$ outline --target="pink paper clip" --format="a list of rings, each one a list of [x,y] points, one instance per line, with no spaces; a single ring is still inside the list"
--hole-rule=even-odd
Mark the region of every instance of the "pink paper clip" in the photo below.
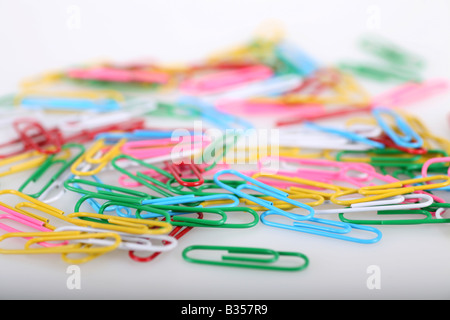
[[[98,80],[102,81],[123,82],[153,83],[163,84],[169,82],[169,74],[160,71],[146,70],[129,70],[119,69],[107,67],[98,67],[100,68],[84,69],[76,69],[68,71],[68,76],[72,78],[79,79]]]
[[[51,229],[44,227],[45,222],[36,219],[25,215],[11,209],[0,204],[0,211],[5,212],[4,214],[0,214],[0,219],[10,220],[23,225],[34,229],[41,232],[54,232]],[[24,232],[26,231],[19,230],[3,223],[0,223],[0,229],[8,232],[9,233]],[[44,242],[40,242],[39,245],[46,247],[52,247],[60,245],[66,243],[56,244],[48,243]],[[24,237],[24,239],[31,239],[28,237]]]
[[[450,162],[450,157],[437,157],[428,160],[423,164],[421,172],[423,178],[428,176],[428,169],[431,164],[437,163],[441,163]],[[448,169],[447,175],[450,175],[450,165]],[[429,181],[428,183],[430,183]]]
[[[447,90],[450,88],[450,83],[446,80],[434,79],[436,80],[430,80],[423,83],[408,83],[376,97],[372,100],[372,105],[377,106],[392,107],[396,107],[401,106],[419,101],[429,97]]]
[[[308,117],[324,113],[324,106],[317,104],[318,105],[310,104],[288,105],[280,103],[255,101],[251,100],[222,100],[217,102],[216,106],[218,110],[236,115],[256,117],[254,116],[285,117],[292,117],[290,116],[301,117],[303,116]]]
[[[321,159],[316,159],[289,157],[285,156],[281,157],[273,157],[269,156],[261,159],[258,163],[258,168],[260,172],[268,172],[273,171],[282,175],[307,179],[325,183],[332,184],[336,181],[340,181],[352,184],[357,187],[365,186],[367,181],[372,178],[372,174],[376,174],[376,169],[369,164],[365,163],[343,162]],[[271,170],[267,168],[264,168],[264,162],[273,160],[280,161],[280,164],[285,166],[284,170],[277,169]],[[291,168],[296,170],[286,170],[286,165],[291,166]],[[321,169],[309,168],[306,166],[314,167],[318,167]]]
[[[223,91],[254,81],[267,79],[273,75],[273,71],[271,68],[264,65],[256,65],[247,67],[239,68],[235,70],[220,71],[210,74],[188,79],[181,83],[180,88],[183,91],[193,94],[209,94]]]
[[[201,149],[205,147],[210,143],[210,139],[204,136],[198,135],[192,136],[182,136],[169,138],[146,140],[130,141],[124,144],[121,149],[122,153],[138,159],[147,159],[164,156],[169,156],[173,153],[179,152],[194,151],[197,149]]]

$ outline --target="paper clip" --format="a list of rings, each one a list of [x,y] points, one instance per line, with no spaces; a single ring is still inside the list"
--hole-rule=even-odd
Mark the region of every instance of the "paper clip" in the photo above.
[[[32,208],[62,220],[70,224],[87,227],[106,229],[112,231],[136,234],[162,234],[169,233],[172,229],[170,223],[158,221],[121,217],[102,214],[83,212],[77,212],[66,214],[61,210],[13,189],[0,190],[0,194],[13,194],[25,201],[19,203],[14,207],[18,212],[39,220],[45,222],[45,226],[54,231],[56,228],[50,224],[48,220],[38,215],[24,209],[26,208]]]
[[[401,116],[392,110],[385,108],[378,107],[374,108],[372,112],[378,123],[385,133],[398,145],[408,148],[420,148],[423,144],[423,140],[408,124]],[[402,135],[398,135],[385,121],[382,117],[382,115],[388,115],[394,119],[395,123],[398,128],[402,133]]]
[[[297,219],[310,219],[314,214],[314,210],[313,208],[295,200],[288,198],[288,194],[275,188],[261,182],[253,178],[247,176],[235,170],[229,169],[218,171],[214,176],[214,180],[220,187],[233,193],[240,197],[248,200],[270,210],[273,210],[278,213],[290,215]],[[274,206],[272,202],[253,196],[242,191],[243,188],[247,188],[259,192],[263,194],[286,202],[297,207],[303,208],[309,212],[305,215],[289,213]],[[223,182],[218,178],[224,174],[230,174],[241,178],[247,182],[234,188]]]
[[[329,199],[333,194],[339,193],[343,190],[353,190],[353,188],[346,187],[342,186],[338,186],[326,183],[319,182],[315,180],[310,179],[306,179],[281,175],[261,173],[257,173],[252,176],[253,179],[263,178],[267,178],[275,180],[287,181],[293,183],[303,186],[303,187],[292,185],[290,188],[291,191],[296,192],[319,195],[327,199]],[[331,190],[335,192],[331,192],[321,191],[322,190]]]
[[[396,210],[408,210],[419,209],[427,207],[431,205],[434,201],[432,197],[426,194],[407,194],[403,195],[400,195],[389,198],[378,200],[351,204],[351,206],[344,208],[322,209],[316,209],[315,212],[317,214],[341,214],[357,212],[375,211]],[[409,199],[421,199],[426,201],[420,201],[416,203],[401,203]]]
[[[51,232],[30,232],[8,233],[0,236],[0,241],[3,241],[7,239],[19,237],[24,238],[32,238],[27,241],[22,249],[0,249],[0,254],[56,254],[83,253],[96,256],[115,250],[121,244],[121,239],[119,235],[113,232],[89,233],[84,233],[77,231],[63,231],[57,232],[53,231]],[[30,248],[35,244],[40,244],[52,241],[71,241],[91,239],[98,239],[111,238],[115,240],[108,246],[92,247],[83,246],[80,244],[65,244],[49,247]]]
[[[173,175],[175,179],[180,185],[188,187],[198,186],[202,184],[203,184],[204,180],[202,175],[202,171],[203,171],[198,165],[191,163],[185,163],[183,162],[179,164],[169,163],[170,162],[165,162],[167,168],[169,172]],[[182,170],[186,167],[188,167],[194,174],[197,178],[197,180],[195,181],[186,181],[182,179]]]
[[[254,81],[266,79],[273,75],[273,70],[267,66],[263,65],[248,66],[250,67],[239,68],[235,70],[230,70],[218,72],[197,78],[190,78],[181,83],[180,88],[184,92],[198,95],[216,93]]]
[[[109,90],[89,91],[61,91],[49,92],[34,90],[26,90],[17,96],[16,97],[14,103],[25,107],[54,110],[71,110],[76,111],[95,110],[101,112],[111,111],[116,110],[120,107],[120,103],[125,100],[123,96],[119,91]]]
[[[148,175],[138,171],[134,174],[119,165],[119,160],[126,160],[143,167],[148,169],[153,170],[157,173],[162,177],[170,179],[174,176],[167,171],[160,168],[152,164],[147,163],[141,160],[125,154],[121,154],[112,159],[111,162],[112,166],[118,171],[145,186],[157,192],[165,197],[170,197],[173,195],[167,191],[167,187],[165,183],[159,180]]]
[[[146,257],[139,256],[138,257],[132,249],[130,252],[129,250],[129,257],[135,261],[142,262],[147,262],[151,261],[161,254],[162,252],[163,251],[158,251]],[[173,237],[178,240],[194,228],[192,227],[176,226],[168,235]],[[203,213],[199,212],[197,214],[199,219],[203,218]]]
[[[24,226],[29,227],[39,232],[51,232],[52,230],[44,226],[44,222],[25,215],[8,207],[0,205],[0,211],[4,212],[4,214],[0,214],[0,219],[10,220],[20,224]],[[24,232],[8,225],[0,222],[0,229],[10,233],[15,233]],[[54,244],[45,243],[41,243],[42,246],[47,247],[54,246]]]
[[[275,53],[278,58],[284,63],[294,70],[299,74],[303,76],[307,76],[311,74],[318,69],[318,65],[313,59],[293,45],[293,44],[285,42],[281,42],[275,46]]]
[[[382,185],[370,186],[361,187],[358,191],[359,193],[367,195],[372,194],[381,194],[387,192],[398,190],[413,190],[409,192],[412,192],[422,190],[427,190],[439,188],[446,187],[450,185],[450,177],[446,175],[437,175],[429,177],[423,177],[411,179],[403,180]],[[434,180],[443,180],[443,182],[437,182],[432,184],[427,182]],[[424,182],[426,184],[419,185],[415,185]],[[409,193],[408,191],[404,193]]]
[[[368,52],[377,56],[392,65],[415,69],[421,69],[424,65],[424,61],[418,56],[409,52],[402,48],[385,39],[378,37],[371,36],[362,38],[359,43],[361,48]]]
[[[372,106],[383,106],[392,108],[396,108],[410,103],[414,103],[429,97],[435,94],[447,91],[450,87],[450,84],[447,80],[435,79],[433,80],[425,81],[421,83],[411,82],[405,84],[392,90],[378,96],[372,99]]]
[[[205,97],[206,100],[212,100],[219,110],[227,112],[231,102],[244,102],[252,98],[266,96],[276,96],[290,91],[299,86],[303,81],[303,77],[293,74],[286,74],[284,75],[274,75],[273,77],[260,81],[248,83],[244,86],[229,90],[223,93],[215,95],[212,97]]]
[[[266,217],[270,215],[276,215],[290,217],[273,211],[265,211],[260,217],[262,223],[266,225],[285,229],[328,237],[337,239],[365,244],[370,244],[378,242],[382,236],[381,232],[377,229],[372,227],[355,224],[351,224],[347,223],[314,217],[305,221],[307,222],[294,220],[293,224],[289,225],[277,222],[269,221]],[[376,237],[370,238],[359,238],[347,235],[354,229],[358,229],[374,233]]]
[[[437,163],[450,163],[450,157],[435,157],[437,158],[432,158],[426,161],[423,165],[421,171],[422,177],[427,177],[428,175],[428,170],[431,165]],[[448,168],[447,175],[449,175],[450,177],[450,165]]]
[[[283,271],[299,271],[304,269],[309,265],[309,260],[306,255],[296,252],[275,251],[270,249],[243,247],[221,246],[203,245],[193,245],[184,249],[182,253],[183,259],[189,262],[196,263],[232,267],[238,267],[270,270]],[[220,250],[225,251],[231,254],[237,254],[256,255],[256,257],[243,256],[223,255],[219,261],[213,260],[208,260],[190,257],[189,253],[195,250]],[[299,266],[290,266],[276,265],[275,263],[279,260],[280,256],[287,256],[299,258],[303,261]],[[257,257],[262,255],[264,257]]]
[[[70,149],[77,149],[78,151],[71,156],[69,160],[64,159],[59,157],[55,154],[50,155],[40,167],[18,188],[18,191],[28,194],[23,190],[27,188],[30,183],[38,183],[38,180],[49,170],[54,166],[60,165],[59,169],[54,173],[52,177],[45,182],[42,186],[41,189],[34,193],[28,195],[35,198],[39,198],[51,185],[55,183],[64,172],[71,167],[74,162],[83,154],[85,150],[83,145],[79,144],[66,144],[62,146],[62,151],[67,151],[71,154]],[[62,181],[59,186],[62,187]]]
[[[0,177],[2,177],[13,174],[21,172],[27,170],[32,169],[39,166],[46,161],[48,155],[42,154],[39,151],[33,150],[32,151],[28,151],[15,156],[12,156],[5,159],[0,159],[0,167],[10,165],[8,168],[0,172]],[[22,160],[26,160],[22,162]]]
[[[109,230],[134,234],[164,234],[168,233],[172,230],[172,226],[170,223],[161,221],[150,220],[121,217],[95,213],[79,212],[74,212],[65,216],[74,224],[80,226],[84,226]],[[90,218],[94,220],[87,220],[83,218]]]
[[[80,176],[93,175],[98,173],[116,156],[120,154],[120,148],[126,143],[126,139],[122,139],[111,147],[99,158],[94,158],[106,145],[104,140],[100,139],[93,144],[89,149],[85,151],[83,155],[74,162],[71,167],[71,172],[75,175]],[[88,171],[80,171],[79,166],[84,163],[95,165],[97,167]]]
[[[41,109],[54,111],[55,110],[59,111],[60,110],[67,111],[65,110],[74,111],[85,111],[87,110],[101,112],[108,112],[118,110],[121,106],[114,100],[105,100],[95,101],[88,99],[62,98],[44,98],[26,98],[22,99],[21,103],[21,107],[29,109],[36,109],[41,110]]]
[[[110,67],[93,67],[95,68],[81,69],[72,69],[67,72],[67,76],[74,79],[91,80],[118,82],[152,83],[163,84],[169,82],[169,75],[164,72],[153,70],[140,69],[136,70],[129,70]]]
[[[175,153],[180,152],[185,157],[198,150],[201,150],[211,142],[206,136],[193,135],[195,136],[181,136],[159,139],[131,141],[126,142],[121,148],[122,153],[138,159],[148,159],[163,156],[171,156],[174,158],[178,158]]]
[[[355,224],[374,225],[407,225],[426,224],[445,223],[449,223],[450,219],[439,219],[433,218],[430,212],[422,209],[423,210],[388,210],[377,212],[377,215],[398,215],[402,216],[411,215],[421,215],[426,217],[414,219],[412,218],[398,219],[360,219],[351,219],[344,217],[343,213],[339,213],[339,218],[344,222]]]
[[[124,200],[122,201],[130,201],[133,203],[138,202],[142,199],[151,197],[150,195],[140,191],[123,188],[117,186],[104,184],[96,175],[90,177],[92,177],[94,181],[79,179],[72,177],[64,181],[64,187],[68,190],[81,194],[87,195],[86,199],[81,199],[76,203],[75,208],[78,208],[83,201],[86,200],[98,214],[101,206],[99,202],[93,199],[101,195],[110,195],[114,199],[119,198]],[[122,210],[128,211],[127,208],[121,207],[116,207],[110,208],[110,210],[115,210],[119,213]],[[91,186],[96,188],[96,191],[91,191],[81,187],[83,185]]]
[[[175,248],[178,243],[174,237],[167,235],[143,235],[129,234],[121,232],[117,232],[121,239],[121,241],[117,249],[122,250],[132,250],[149,252],[156,251],[169,251]],[[103,229],[75,226],[64,226],[56,229],[55,232],[70,231],[78,231],[86,233],[94,233],[111,232]],[[75,240],[75,242],[81,242],[87,244],[92,244],[102,246],[108,246],[112,244],[112,242],[105,239],[89,238],[85,240]],[[155,245],[152,241],[162,241],[169,244],[159,246]]]
[[[373,148],[374,148],[384,149],[385,148],[384,144],[380,143],[381,142],[374,141],[363,136],[346,130],[342,130],[334,128],[326,127],[309,122],[305,122],[304,124],[306,127],[334,134],[342,136],[352,141],[359,142],[368,145]]]
[[[59,152],[63,143],[61,133],[57,130],[48,130],[37,121],[33,119],[24,118],[14,121],[13,125],[23,142],[27,147],[27,148],[39,151],[40,153],[47,154],[51,154]]]

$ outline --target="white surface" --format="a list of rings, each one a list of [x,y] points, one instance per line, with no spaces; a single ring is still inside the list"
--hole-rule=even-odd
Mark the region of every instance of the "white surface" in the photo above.
[[[448,225],[380,226],[384,238],[376,244],[364,245],[258,225],[249,229],[195,229],[179,240],[179,246],[171,252],[163,254],[150,263],[138,263],[129,259],[125,252],[117,251],[81,265],[81,290],[69,290],[66,285],[68,265],[58,256],[0,256],[0,299],[77,299],[81,298],[116,299],[450,299],[450,277],[448,267],[450,260],[450,229]],[[425,57],[427,63],[426,78],[450,78],[450,3],[445,0],[421,1],[365,1],[357,0],[335,1],[262,1],[137,1],[64,1],[0,0],[0,40],[2,47],[0,66],[0,93],[13,93],[22,79],[39,73],[101,58],[117,61],[127,61],[144,57],[169,62],[200,60],[206,55],[249,39],[257,27],[266,20],[278,20],[283,24],[288,38],[325,65],[358,58],[360,54],[355,45],[358,36],[369,31],[379,33]],[[265,247],[285,251],[300,251],[310,258],[310,266],[302,272],[274,272],[261,270],[226,268],[187,263],[181,257],[181,251],[191,244],[206,244]],[[435,133],[450,138],[448,115],[450,111],[450,95],[445,94],[408,107],[409,111],[420,116]],[[368,277],[367,268],[373,264],[381,269],[381,289],[369,290],[366,284]],[[67,25],[70,14],[66,11],[70,5],[77,5],[81,10],[80,29],[70,29]],[[379,11],[380,23],[377,30],[369,30],[367,22],[374,8]],[[18,179],[0,178],[1,189],[18,187]],[[391,87],[368,84],[368,90],[375,94]],[[71,202],[69,196],[54,205],[70,210]]]

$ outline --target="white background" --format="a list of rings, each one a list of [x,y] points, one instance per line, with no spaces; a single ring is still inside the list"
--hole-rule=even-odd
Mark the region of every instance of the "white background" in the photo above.
[[[446,225],[382,226],[383,238],[376,244],[364,245],[271,228],[261,224],[254,228],[238,230],[195,229],[180,240],[180,245],[172,252],[162,255],[150,263],[137,263],[128,258],[125,252],[115,252],[81,265],[81,290],[69,290],[66,285],[68,265],[58,256],[0,256],[0,299],[72,299],[87,298],[110,299],[450,299],[450,228]],[[368,32],[381,34],[424,57],[427,62],[426,78],[450,78],[450,3],[445,0],[420,1],[416,0],[375,1],[351,0],[290,1],[286,0],[232,1],[201,0],[195,1],[146,1],[130,0],[124,1],[0,0],[0,94],[13,93],[24,78],[51,70],[57,70],[77,63],[106,58],[117,62],[149,57],[162,62],[182,62],[197,61],[211,53],[249,40],[261,23],[270,20],[281,22],[286,32],[286,37],[306,51],[323,65],[332,65],[340,61],[361,58],[355,43],[359,36]],[[301,251],[311,259],[307,270],[294,273],[206,266],[187,263],[181,257],[181,251],[190,244],[208,244],[263,247],[287,251]],[[407,107],[409,111],[420,116],[435,133],[450,138],[448,115],[450,111],[450,95],[446,94]],[[381,289],[369,290],[366,284],[367,268],[372,265],[379,266],[381,271]],[[71,29],[68,24],[71,4],[80,8],[80,29]],[[374,8],[379,14],[379,28],[370,29],[368,23]],[[1,178],[0,185],[2,189],[16,186],[20,182]],[[375,94],[389,88],[368,83],[368,90]],[[64,208],[68,203],[59,203]]]

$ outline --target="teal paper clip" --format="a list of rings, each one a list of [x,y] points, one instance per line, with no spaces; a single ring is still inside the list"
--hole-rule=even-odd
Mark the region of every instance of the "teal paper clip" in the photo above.
[[[58,98],[26,98],[21,101],[21,107],[32,109],[59,110],[82,111],[90,110],[100,112],[108,112],[120,109],[120,105],[117,101],[109,99],[100,100],[96,101],[88,99]]]
[[[377,107],[372,110],[372,113],[376,120],[378,124],[389,137],[398,145],[407,148],[420,148],[423,144],[423,140],[409,125],[401,116],[394,111],[390,109],[381,107]],[[397,127],[401,132],[401,134],[397,134],[383,118],[382,115],[387,115],[393,118]]]
[[[306,222],[302,221],[294,221],[291,225],[267,220],[266,216],[273,215],[283,216],[290,218],[289,216],[271,211],[267,211],[260,215],[261,222],[266,225],[279,228],[300,232],[323,236],[363,244],[370,244],[378,242],[382,236],[381,232],[377,229],[369,226],[348,223],[313,217]],[[353,229],[357,229],[374,233],[376,237],[370,238],[359,238],[348,235]]]
[[[341,130],[339,129],[322,126],[311,122],[305,122],[304,124],[306,127],[329,133],[341,136],[355,142],[359,142],[378,149],[384,149],[385,145],[379,142],[374,141],[358,134],[345,130]]]
[[[314,209],[311,207],[302,203],[289,198],[287,193],[252,178],[232,169],[226,169],[217,172],[214,176],[214,180],[218,186],[235,194],[239,197],[247,199],[268,209],[281,214],[286,215],[298,220],[303,220],[312,218],[314,214]],[[253,190],[262,193],[263,195],[272,197],[286,202],[297,207],[308,210],[308,214],[304,215],[287,212],[276,207],[270,202],[246,193],[241,190],[245,188]],[[221,181],[219,177],[224,174],[231,174],[239,177],[243,179],[247,182],[238,186],[235,188]]]
[[[289,67],[294,70],[299,74],[303,76],[309,76],[313,74],[318,68],[317,63],[309,56],[291,43],[284,42],[279,44],[275,48],[275,53],[278,58]]]

